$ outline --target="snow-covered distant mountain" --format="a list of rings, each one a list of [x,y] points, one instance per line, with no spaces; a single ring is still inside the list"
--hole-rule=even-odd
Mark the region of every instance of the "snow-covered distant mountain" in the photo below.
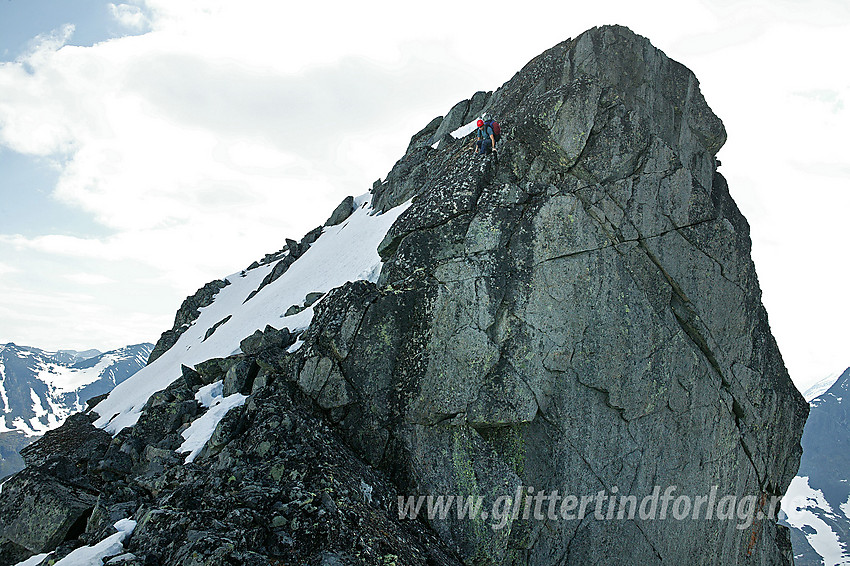
[[[0,432],[19,431],[29,436],[41,435],[48,430],[58,427],[67,416],[83,409],[88,399],[108,392],[144,366],[152,348],[151,344],[137,344],[102,354],[96,351],[80,353],[72,351],[48,352],[36,348],[19,346],[12,343],[0,347]]]
[[[803,453],[798,474],[792,482],[781,505],[787,516],[787,522],[792,528],[792,540],[796,566],[850,566],[850,367],[838,377],[830,377],[811,387],[804,395],[810,402],[811,409],[802,438]],[[810,399],[810,394],[819,390],[819,394]],[[824,392],[823,386],[831,381]]]
[[[86,401],[96,396],[106,393],[144,367],[154,345],[147,343],[134,345],[105,353],[94,350],[79,352],[72,350],[48,351],[9,343],[0,346],[0,478],[21,467],[16,452],[32,439],[59,426],[71,414],[85,408]]]
[[[807,402],[811,402],[816,398],[820,396],[829,390],[841,376],[841,372],[830,375],[814,384],[804,391],[803,395]]]

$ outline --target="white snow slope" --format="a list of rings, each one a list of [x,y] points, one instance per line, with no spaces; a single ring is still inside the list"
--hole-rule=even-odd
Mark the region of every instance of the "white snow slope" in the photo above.
[[[792,481],[782,501],[781,506],[787,517],[787,521],[792,527],[802,530],[812,548],[823,558],[825,566],[850,566],[850,554],[833,529],[822,519],[815,512],[825,513],[833,519],[837,518],[833,510],[826,500],[821,490],[810,487],[808,477],[797,476]]]
[[[238,353],[243,339],[268,325],[278,329],[286,326],[292,332],[305,330],[312,320],[313,307],[287,317],[283,314],[292,305],[302,305],[307,294],[313,292],[325,293],[347,282],[362,279],[376,281],[380,272],[381,262],[377,252],[378,246],[395,220],[411,203],[405,203],[379,216],[370,208],[371,194],[365,194],[355,200],[355,210],[349,218],[339,225],[328,227],[306,252],[293,263],[285,273],[246,302],[248,297],[274,268],[275,262],[228,276],[229,285],[220,290],[210,305],[202,309],[200,315],[168,351],[113,390],[109,397],[99,403],[96,410],[100,417],[94,424],[114,434],[124,428],[135,424],[146,401],[152,394],[165,388],[181,375],[181,364],[191,367],[206,360]],[[228,316],[232,317],[204,341],[206,331]],[[215,427],[215,423],[205,423],[205,431]]]

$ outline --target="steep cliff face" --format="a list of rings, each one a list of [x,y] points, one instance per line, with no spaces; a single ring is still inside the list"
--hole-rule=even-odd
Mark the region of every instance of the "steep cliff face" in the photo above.
[[[757,496],[760,505],[785,491],[800,460],[799,439],[808,408],[791,383],[769,329],[750,252],[749,230],[714,163],[726,132],[706,104],[691,72],[624,28],[594,29],[537,57],[488,101],[486,109],[501,120],[506,139],[495,158],[470,158],[460,143],[415,149],[401,160],[418,163],[416,184],[395,178],[375,190],[387,207],[414,197],[379,249],[385,262],[378,285],[343,288],[323,303],[311,328],[299,379],[307,391],[319,396],[344,378],[346,406],[339,426],[372,464],[394,471],[402,484],[423,493],[511,495],[519,485],[576,494],[619,491],[641,496],[674,485],[680,495],[708,494],[714,485],[724,494]],[[497,532],[469,520],[434,522],[443,537],[459,546],[467,561],[485,563],[597,563],[601,555],[617,552],[613,563],[790,563],[787,536],[765,521],[740,530],[732,521],[518,521]],[[312,374],[325,360],[332,371],[319,380]]]
[[[260,271],[241,275],[264,283],[240,303],[232,298],[242,283],[226,286],[211,302],[228,300],[240,310],[198,318],[184,330],[150,367],[178,368],[181,352],[208,352],[219,339],[219,359],[157,374],[175,382],[138,409],[112,395],[98,408],[101,426],[132,422],[84,467],[100,496],[80,541],[101,540],[116,520],[131,516],[140,523],[127,544],[139,563],[265,563],[298,559],[305,563],[504,564],[792,564],[788,534],[769,518],[800,464],[800,435],[809,408],[789,379],[769,327],[750,253],[749,229],[714,164],[725,137],[722,124],[706,105],[692,73],[625,28],[604,26],[544,52],[495,93],[478,93],[420,131],[389,175],[372,189],[371,208],[394,219],[375,242],[383,265],[369,271],[292,311],[265,301],[286,284],[324,294],[326,288],[301,286],[298,266],[326,253],[327,245],[365,223],[359,199],[276,279]],[[487,515],[431,517],[422,522],[397,518],[397,495],[481,496]],[[242,395],[191,464],[182,464],[187,427],[204,413],[203,393],[220,380],[226,400]],[[503,136],[496,155],[478,156],[450,133],[483,110],[500,119]],[[281,307],[281,332],[268,328],[244,341],[234,356],[225,339],[246,311]],[[658,490],[672,498],[645,518],[621,505],[621,495],[659,503]],[[559,496],[591,497],[581,518],[548,504]],[[542,517],[528,516],[525,495],[547,494]],[[27,546],[5,529],[9,552]],[[202,339],[207,322],[219,329]]]

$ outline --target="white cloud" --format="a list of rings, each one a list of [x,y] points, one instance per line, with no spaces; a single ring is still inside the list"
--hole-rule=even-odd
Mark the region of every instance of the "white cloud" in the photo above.
[[[88,273],[80,272],[82,273],[70,273],[63,276],[66,280],[86,286],[99,286],[117,282],[116,280],[106,276],[98,274]]]
[[[211,0],[138,0],[110,5],[116,21],[127,29],[147,32],[83,47],[68,46],[73,25],[38,38],[24,57],[0,66],[0,144],[26,154],[48,157],[61,169],[55,196],[70,206],[84,210],[112,233],[94,239],[60,234],[0,235],[0,245],[61,264],[60,281],[79,284],[77,261],[129,262],[168,290],[162,317],[170,319],[181,298],[208,280],[235,271],[321,223],[344,195],[364,193],[401,156],[411,135],[463,97],[497,87],[536,54],[567,37],[616,18],[695,71],[708,102],[728,127],[729,141],[721,153],[731,190],[752,225],[755,257],[772,324],[795,380],[802,383],[845,354],[833,344],[849,338],[839,324],[850,316],[846,303],[830,304],[847,278],[841,248],[850,166],[845,152],[850,84],[839,71],[850,48],[850,7],[840,0],[815,0],[805,3],[758,0],[621,2],[579,6],[532,0],[523,3],[491,2],[483,14],[480,4],[437,1],[413,5],[389,1],[301,3]],[[130,285],[131,274],[95,273]],[[120,297],[109,298],[104,284],[99,298],[120,308]],[[821,292],[811,293],[813,265]]]
[[[140,31],[146,29],[150,24],[149,20],[138,5],[126,4],[125,3],[119,4],[110,3],[109,6],[111,13],[116,20],[122,25],[129,28]]]
[[[14,266],[10,265],[0,262],[0,276],[8,274],[15,273],[19,272],[19,269]]]
[[[129,338],[128,331],[139,330],[130,320],[109,329],[103,323],[110,315],[109,309],[95,295],[53,290],[46,293],[4,284],[4,291],[0,296],[0,317],[5,321],[0,340],[48,348],[92,347],[94,343],[114,344],[117,337]],[[117,332],[116,337],[108,337],[109,332]],[[20,305],[27,305],[27,309],[21,309]],[[12,329],[20,329],[11,335]],[[74,345],[64,346],[67,342]]]

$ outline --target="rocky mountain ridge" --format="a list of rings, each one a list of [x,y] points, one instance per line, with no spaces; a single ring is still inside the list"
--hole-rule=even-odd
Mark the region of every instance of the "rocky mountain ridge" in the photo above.
[[[704,102],[694,74],[624,27],[604,26],[562,43],[535,58],[495,93],[477,93],[414,135],[405,155],[367,197],[344,201],[322,230],[219,284],[187,308],[149,366],[98,405],[25,453],[29,467],[6,484],[0,499],[0,559],[52,551],[54,558],[112,535],[117,520],[132,518],[138,524],[125,544],[127,564],[757,564],[793,564],[789,534],[770,517],[797,469],[808,406],[791,383],[769,328],[750,254],[749,228],[716,168],[715,156],[725,141],[723,125]],[[397,496],[479,496],[491,503],[523,491],[644,496],[672,486],[678,494],[752,498],[754,521],[598,517],[533,519],[511,512],[497,529],[482,515],[401,519]],[[481,110],[498,117],[504,134],[496,155],[478,156],[451,133]],[[231,409],[212,421],[196,458],[186,463],[187,444],[225,401]],[[40,512],[46,504],[56,511],[49,519]]]

